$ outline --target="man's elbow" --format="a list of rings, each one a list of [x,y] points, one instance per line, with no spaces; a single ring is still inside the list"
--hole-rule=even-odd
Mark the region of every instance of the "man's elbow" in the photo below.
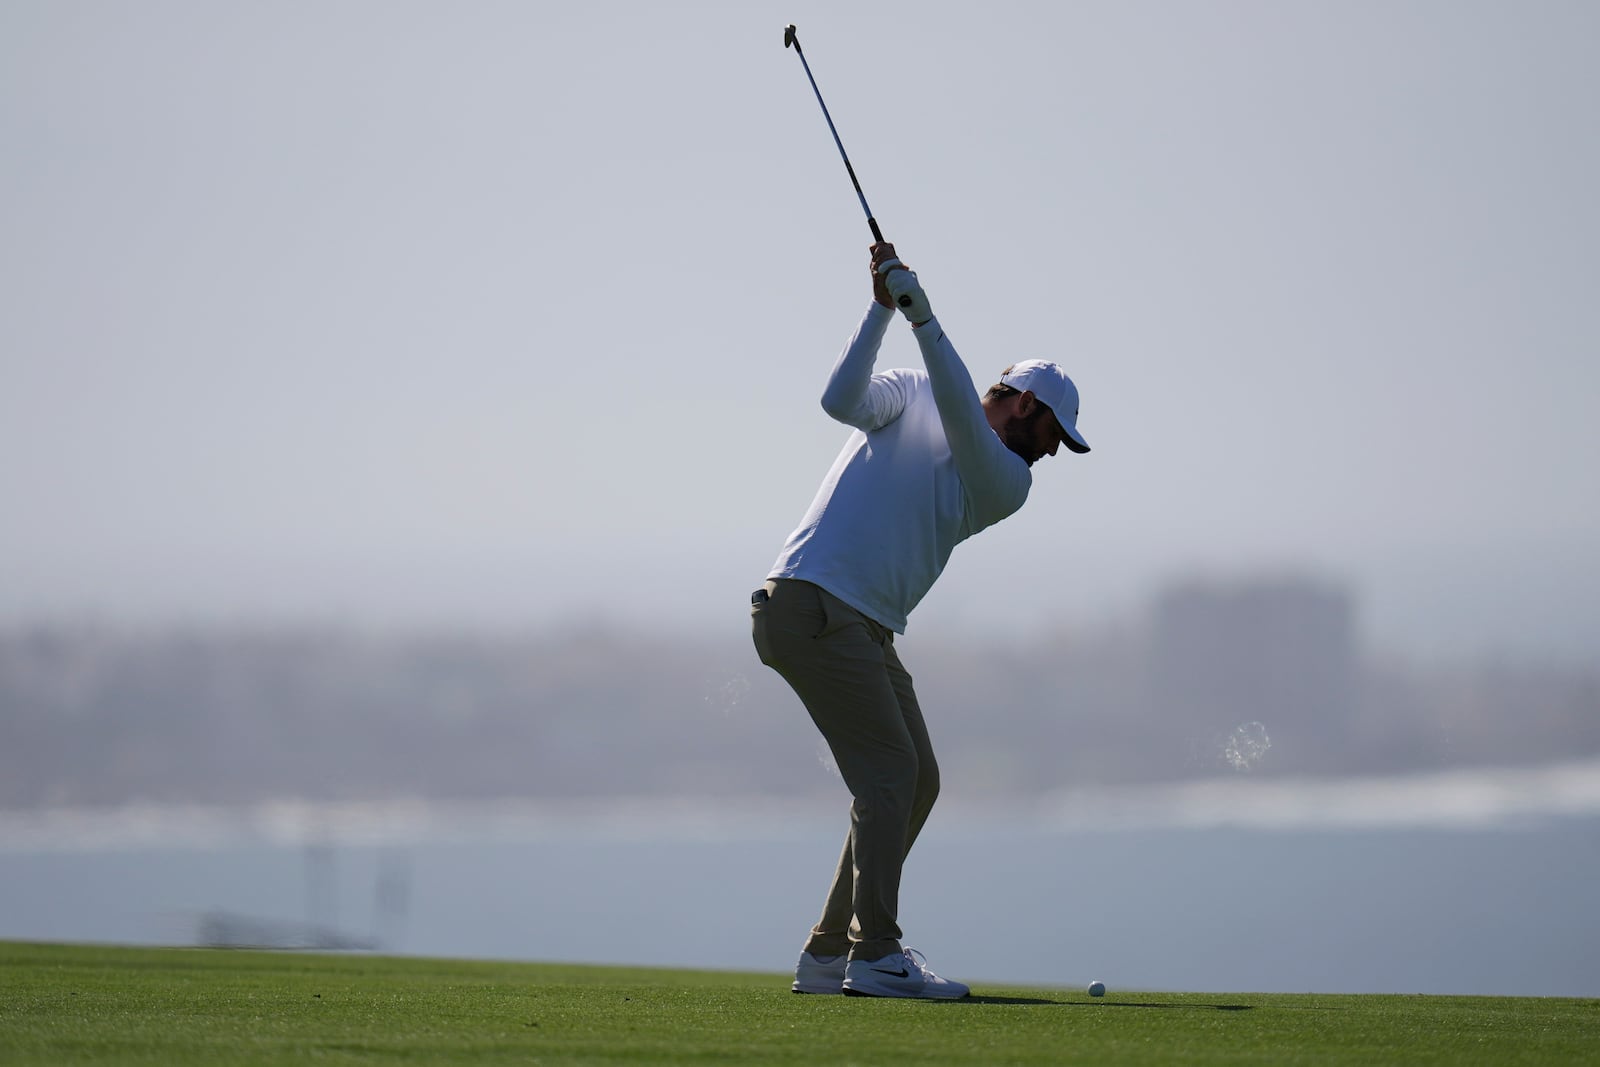
[[[831,391],[825,391],[821,398],[821,407],[828,416],[836,421],[853,424],[856,419],[860,405],[847,396]]]
[[[993,525],[1016,513],[1026,501],[1028,493],[1025,488],[1019,492],[1013,491],[995,494],[977,502],[976,511],[985,527]]]

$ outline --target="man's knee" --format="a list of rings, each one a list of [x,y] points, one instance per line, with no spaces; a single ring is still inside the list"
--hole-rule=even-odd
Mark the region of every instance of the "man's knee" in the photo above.
[[[904,821],[910,818],[922,799],[922,779],[915,753],[910,753],[892,766],[880,766],[868,780],[853,790],[859,813],[891,821]]]
[[[941,783],[938,765],[927,760],[920,768],[915,785],[914,803],[917,810],[925,812],[933,806],[940,792]]]

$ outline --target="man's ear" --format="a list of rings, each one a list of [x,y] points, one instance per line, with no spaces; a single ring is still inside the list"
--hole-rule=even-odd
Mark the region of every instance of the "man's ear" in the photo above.
[[[1016,397],[1016,414],[1020,417],[1025,418],[1029,416],[1038,402],[1035,394],[1030,391],[1025,390]]]

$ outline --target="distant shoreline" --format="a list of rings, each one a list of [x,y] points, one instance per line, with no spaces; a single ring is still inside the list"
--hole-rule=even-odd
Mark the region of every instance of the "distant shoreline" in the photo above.
[[[299,846],[305,845],[388,846],[433,841],[526,841],[584,839],[702,840],[803,837],[836,828],[843,797],[817,794],[806,796],[699,796],[455,801],[421,798],[352,802],[318,802],[289,799],[245,805],[156,804],[0,810],[0,852],[92,852],[146,848],[199,849],[240,845]],[[1216,829],[1280,830],[1450,828],[1483,829],[1551,819],[1600,817],[1600,759],[1525,767],[1459,769],[1406,775],[1339,778],[1252,778],[1242,775],[1145,786],[1083,787],[989,802],[964,801],[956,790],[940,804],[942,832],[961,835],[966,828],[989,834],[1000,821],[1017,832]]]

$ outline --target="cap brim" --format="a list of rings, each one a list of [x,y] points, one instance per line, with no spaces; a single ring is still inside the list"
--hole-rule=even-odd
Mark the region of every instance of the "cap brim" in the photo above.
[[[1077,454],[1084,454],[1090,452],[1091,448],[1074,427],[1061,426],[1062,432],[1062,443],[1071,451]]]

